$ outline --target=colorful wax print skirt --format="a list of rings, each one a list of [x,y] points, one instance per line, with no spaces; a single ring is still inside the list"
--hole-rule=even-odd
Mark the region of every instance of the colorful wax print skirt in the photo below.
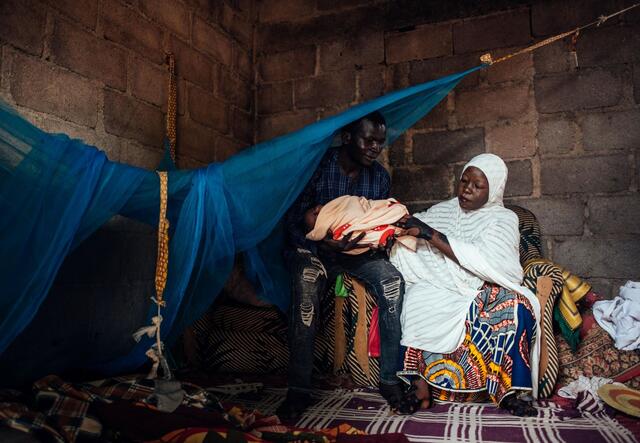
[[[489,399],[498,405],[507,394],[531,390],[530,347],[536,333],[536,323],[532,308],[529,302],[524,296],[496,285],[486,283],[471,305],[466,322],[466,333],[463,342],[454,352],[447,354],[435,353],[414,348],[408,348],[405,355],[405,369],[397,374],[409,383],[413,377],[421,377],[429,383],[433,399],[443,401],[485,401]]]

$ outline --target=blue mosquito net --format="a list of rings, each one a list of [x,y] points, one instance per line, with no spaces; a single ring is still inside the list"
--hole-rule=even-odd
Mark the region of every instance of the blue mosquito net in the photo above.
[[[297,131],[246,149],[224,162],[193,170],[169,170],[168,217],[171,225],[168,279],[164,295],[167,305],[163,312],[163,339],[170,342],[206,311],[225,282],[237,253],[245,252],[248,274],[257,281],[263,298],[285,311],[289,301],[288,279],[281,260],[282,235],[278,222],[305,186],[334,137],[342,127],[376,110],[381,112],[387,120],[389,144],[438,104],[463,77],[482,66],[388,94],[307,126]],[[0,102],[0,279],[0,354],[30,322],[45,298],[66,255],[116,213],[157,226],[159,206],[159,181],[156,172],[110,161],[97,149],[61,134],[48,134],[35,127]],[[106,373],[132,370],[144,363],[151,339],[146,338],[133,346],[130,353],[108,361],[86,362]]]

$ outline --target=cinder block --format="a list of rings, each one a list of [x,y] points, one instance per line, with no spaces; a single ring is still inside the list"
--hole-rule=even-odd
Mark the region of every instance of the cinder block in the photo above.
[[[535,124],[531,122],[524,122],[522,123],[517,122],[496,126],[490,126],[486,128],[486,139],[487,151],[494,153],[500,156],[504,159],[530,157],[534,155],[536,150],[536,133]]]
[[[307,108],[323,106],[333,106],[350,103],[354,100],[355,92],[355,73],[350,70],[338,72],[316,77],[303,79],[296,81],[294,88],[295,90],[294,101],[297,108]]]
[[[145,100],[157,106],[164,107],[167,103],[168,88],[166,86],[168,79],[167,71],[160,68],[159,66],[140,58],[132,57],[130,67],[130,77],[132,94],[138,98]]]
[[[259,114],[269,114],[291,110],[293,106],[293,89],[292,82],[279,82],[281,83],[260,84],[258,87],[258,110]]]
[[[252,114],[243,111],[237,108],[233,109],[233,124],[232,128],[233,136],[238,140],[248,145],[252,144],[253,140],[254,127],[253,122]]]
[[[539,75],[548,73],[565,72],[570,71],[573,67],[572,57],[569,48],[561,42],[557,42],[540,48],[534,51],[533,54],[534,64],[536,75]]]
[[[538,112],[549,113],[612,106],[618,104],[622,98],[622,82],[620,72],[616,70],[594,69],[546,77],[535,77],[535,95]]]
[[[616,1],[588,0],[581,0],[578,6],[575,1],[569,0],[563,0],[559,1],[536,2],[532,5],[531,14],[531,21],[534,36],[541,36],[562,33],[593,21],[598,17],[604,15],[608,15],[618,10],[619,5]],[[619,21],[619,17],[614,17],[606,22],[605,26],[613,25]]]
[[[413,138],[413,159],[416,164],[432,165],[435,164],[446,164],[461,161],[465,161],[476,155],[485,151],[484,136],[484,132],[483,128],[472,128],[453,131],[442,131],[423,134],[415,134]]]
[[[405,147],[408,142],[411,135],[410,131],[408,131],[398,137],[393,144],[387,147],[388,151],[388,157],[390,165],[394,168],[396,167],[405,165]]]
[[[190,15],[184,4],[171,0],[140,0],[139,5],[141,10],[146,16],[170,29],[175,34],[187,39],[190,34]]]
[[[410,63],[406,62],[389,66],[390,76],[390,83],[387,87],[387,92],[408,87],[409,85]]]
[[[358,75],[358,101],[366,101],[383,95],[385,90],[385,67],[372,67],[359,72]]]
[[[531,195],[533,188],[532,169],[530,160],[522,160],[520,161],[514,161],[506,162],[508,169],[508,180],[505,191],[505,197],[523,196],[527,196]]]
[[[221,23],[222,27],[236,40],[242,44],[246,48],[251,48],[253,45],[253,26],[243,14],[239,14],[227,4],[222,5]]]
[[[97,122],[97,90],[90,82],[77,75],[50,64],[21,55],[16,55],[13,61],[12,81],[10,85],[11,94],[18,105],[24,106],[39,111],[49,113],[84,126],[95,127]]]
[[[308,124],[312,123],[316,121],[316,114],[314,110],[309,109],[299,111],[268,116],[259,119],[258,126],[259,130],[258,135],[260,141],[267,140],[293,131],[301,128]]]
[[[430,25],[420,26],[413,30],[402,32],[396,32],[388,34],[385,39],[386,59],[387,63],[397,63],[405,61],[424,59],[452,55],[453,53],[452,28],[451,24],[438,24],[436,25]]]
[[[454,23],[453,30],[454,52],[457,54],[461,53],[507,47],[522,45],[529,43],[531,39],[529,10],[520,10]]]
[[[466,54],[462,55],[457,55],[450,57],[444,57],[410,62],[409,83],[412,85],[437,79],[441,77],[455,73],[464,71],[478,64],[479,58],[479,54]],[[477,85],[479,80],[479,72],[477,71],[466,76],[459,84],[458,88],[472,87]]]
[[[471,125],[490,121],[509,120],[518,120],[525,116],[531,112],[531,101],[528,84],[520,84],[494,89],[487,89],[463,91],[456,93],[455,99],[456,105],[455,115],[461,125]]]
[[[231,39],[226,35],[213,27],[197,16],[194,16],[193,23],[193,29],[192,40],[195,47],[211,55],[217,60],[226,66],[230,66],[232,62],[232,46]]]
[[[233,155],[239,152],[244,146],[240,143],[231,139],[224,137],[218,137],[216,143],[216,161],[220,162],[224,161]]]
[[[583,145],[585,150],[632,150],[640,147],[640,111],[589,113],[578,119],[583,135]]]
[[[576,140],[576,127],[574,123],[562,117],[556,118],[541,118],[538,123],[538,142],[540,150],[543,154],[560,154],[570,152],[574,147]]]
[[[253,96],[253,89],[248,83],[235,74],[222,67],[219,76],[218,94],[226,100],[248,112],[252,110]]]
[[[238,45],[234,45],[233,50],[233,67],[243,78],[251,80],[253,77],[253,64],[250,52],[243,49]]]
[[[344,38],[340,40],[324,43],[319,46],[320,71],[324,72],[348,69],[355,69],[363,66],[383,63],[385,58],[384,40],[382,32],[363,32],[351,38]]]
[[[634,98],[636,103],[640,103],[640,64],[634,64],[633,67],[633,78],[634,94]]]
[[[95,29],[98,12],[98,4],[97,0],[47,0],[48,3],[57,9],[88,28]]]
[[[190,117],[195,121],[203,124],[224,133],[228,131],[229,126],[228,121],[228,108],[226,104],[220,100],[216,99],[213,95],[195,86],[190,86],[188,92],[188,108]]]
[[[304,17],[307,17],[313,14],[315,10],[315,0],[295,0],[284,2],[277,0],[267,0],[265,1],[261,1],[258,5],[258,18],[260,22],[267,23],[271,22],[294,21],[299,20]]]
[[[418,168],[394,168],[392,176],[392,185],[391,194],[400,201],[404,203],[408,203],[414,201],[420,201],[438,199],[445,199],[451,195],[450,174],[449,169],[445,166],[430,166]]]
[[[595,277],[639,280],[640,272],[638,265],[640,261],[640,237],[634,240],[608,237],[604,238],[585,238],[569,239],[562,241],[555,239],[553,249],[553,261],[565,266],[575,274],[587,279]]]
[[[449,111],[447,107],[448,97],[446,97],[441,101],[426,115],[414,125],[416,129],[427,128],[433,129],[434,128],[442,129],[447,127],[449,119]],[[452,95],[456,93],[452,92],[449,94]]]
[[[541,185],[542,193],[546,195],[553,194],[586,193],[606,193],[623,191],[628,189],[632,178],[631,166],[626,155],[612,155],[607,156],[568,158],[543,159],[541,163]]]
[[[31,54],[40,55],[42,51],[45,28],[46,13],[44,8],[37,2],[33,0],[3,0],[0,4],[0,41],[6,42]]]
[[[334,0],[317,0],[317,9],[320,11],[329,11],[333,10],[346,9],[368,4],[371,0],[341,0],[339,3]]]
[[[590,198],[588,203],[589,211],[588,225],[590,230],[597,234],[640,234],[640,195],[636,191],[634,194],[625,196],[617,196],[595,197]]]
[[[161,148],[163,139],[165,132],[164,117],[161,111],[156,107],[145,103],[133,97],[124,95],[108,89],[104,89],[104,124],[106,132],[135,140],[147,145]]]
[[[300,19],[294,22],[286,22],[263,24],[257,29],[258,35],[257,39],[258,51],[266,53],[274,53],[291,50],[300,47],[335,40],[338,35],[353,35],[356,30],[378,30],[387,29],[388,8],[384,3],[370,4],[367,6],[350,10],[348,13],[340,12],[325,14],[319,16],[305,17],[299,15]],[[289,2],[283,2],[284,7],[289,7]]]
[[[192,48],[177,38],[172,37],[170,41],[170,48],[173,52],[176,60],[176,69],[177,75],[197,84],[208,90],[213,90],[213,86],[212,63],[202,54]]]
[[[212,162],[216,160],[216,133],[208,127],[200,124],[189,118],[183,117],[178,120],[178,148],[180,155],[186,155],[192,157],[197,160],[207,163]]]
[[[563,236],[582,235],[584,228],[584,203],[579,199],[560,199],[545,197],[537,199],[518,200],[515,204],[530,210],[535,215],[539,222],[543,236]]]
[[[103,81],[106,85],[122,90],[126,90],[126,55],[121,49],[110,43],[96,37],[65,22],[58,20],[55,24],[51,45],[51,51],[55,62],[87,77]]]
[[[164,155],[163,149],[154,147],[152,148],[145,146],[133,141],[129,141],[126,146],[122,149],[120,161],[127,164],[138,167],[153,170],[157,167]]]
[[[533,76],[533,53],[526,53],[517,56],[505,62],[492,65],[486,70],[487,74],[487,78],[490,83],[495,84],[503,82],[510,82],[528,80]],[[511,54],[520,48],[508,48],[508,49],[492,51],[492,54],[496,59],[504,55]]]
[[[129,48],[141,55],[148,58],[157,63],[162,63],[164,60],[164,52],[162,46],[162,32],[160,28],[147,20],[140,14],[132,9],[126,7],[115,1],[110,1],[108,7],[103,7],[102,14],[102,26],[104,37],[108,40],[116,42]]]
[[[640,61],[640,27],[636,25],[634,26],[624,26],[606,27],[593,32],[586,32],[578,39],[577,48],[577,53],[580,66],[591,67],[597,67],[607,65],[634,62]]]
[[[260,74],[263,80],[268,82],[285,80],[313,75],[315,70],[316,50],[316,46],[305,46],[289,51],[273,54],[263,55],[259,63]]]

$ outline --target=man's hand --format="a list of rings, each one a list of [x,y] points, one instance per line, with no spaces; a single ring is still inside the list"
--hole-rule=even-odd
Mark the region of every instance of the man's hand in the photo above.
[[[331,230],[330,232],[329,230],[326,236],[321,243],[328,249],[334,252],[346,252],[359,247],[363,247],[363,245],[358,245],[358,243],[365,236],[365,232],[363,232],[356,237],[352,239],[353,232],[348,234],[339,240],[334,240]]]
[[[406,230],[408,235],[414,236],[420,238],[430,241],[433,236],[434,230],[429,225],[425,223],[413,216],[405,216],[394,224]]]

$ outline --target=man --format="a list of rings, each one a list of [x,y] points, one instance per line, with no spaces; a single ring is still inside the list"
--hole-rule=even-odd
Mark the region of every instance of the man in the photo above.
[[[315,242],[305,239],[304,213],[309,209],[344,195],[355,195],[377,200],[389,198],[390,178],[388,172],[376,161],[386,143],[386,123],[381,113],[375,112],[364,117],[343,129],[341,146],[328,151],[309,182],[285,217],[289,245],[285,252],[285,259],[293,278],[292,301],[289,319],[289,337],[290,359],[287,397],[276,413],[283,419],[298,418],[312,402],[310,395],[313,360],[313,346],[319,319],[321,294],[326,291],[339,272],[345,271],[359,280],[376,296],[380,314],[381,355],[380,360],[380,391],[394,409],[401,409],[402,388],[395,374],[401,368],[402,360],[400,349],[400,317],[404,288],[402,276],[389,262],[385,251],[373,249],[361,255],[348,255],[340,253],[355,248],[362,235],[355,237],[347,236],[340,240],[334,240],[329,232],[323,241]]]

